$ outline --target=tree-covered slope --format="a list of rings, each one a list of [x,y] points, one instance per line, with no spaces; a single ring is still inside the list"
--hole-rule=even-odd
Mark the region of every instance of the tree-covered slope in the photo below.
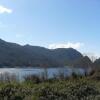
[[[6,66],[10,67],[19,66],[44,66],[48,67],[50,66],[54,67],[53,66],[57,67],[55,66],[60,66],[69,65],[73,63],[74,61],[83,57],[82,54],[74,49],[70,48],[66,49],[62,48],[56,49],[53,50],[42,47],[36,46],[26,45],[22,46],[18,44],[14,43],[10,43],[0,39],[0,66],[2,67]]]

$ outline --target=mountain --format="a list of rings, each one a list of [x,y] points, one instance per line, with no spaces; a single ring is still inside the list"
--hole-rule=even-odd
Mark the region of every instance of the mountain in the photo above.
[[[56,49],[52,50],[52,53],[56,60],[65,65],[71,65],[77,60],[83,57],[81,53],[74,49],[70,48],[65,49],[63,48],[58,48],[60,49]]]
[[[68,65],[72,65],[75,61],[83,57],[81,53],[76,50],[72,48],[65,49],[65,48],[54,49],[52,50],[53,49],[48,49],[43,47],[37,46],[26,45],[22,46],[18,44],[14,43],[7,42],[1,39],[0,40],[0,67],[4,67],[4,66],[8,67],[21,66],[39,66],[43,67],[41,66],[50,67],[52,66],[56,67]]]
[[[93,65],[95,69],[99,69],[100,71],[100,58],[96,60]]]
[[[93,66],[93,64],[89,57],[87,56],[86,56],[82,57],[82,58],[77,60],[74,64],[74,67],[77,67],[88,68]]]

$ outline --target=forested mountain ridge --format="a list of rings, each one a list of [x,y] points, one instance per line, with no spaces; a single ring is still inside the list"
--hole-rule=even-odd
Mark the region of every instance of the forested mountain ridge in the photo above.
[[[93,67],[93,63],[88,56],[85,56],[81,58],[76,61],[75,62],[73,66],[76,67],[88,68]]]
[[[73,63],[74,62],[79,59],[83,57],[83,55],[79,52],[76,50],[72,48],[66,48],[68,49],[63,48],[55,49],[48,49],[43,47],[37,46],[26,45],[22,46],[18,44],[14,43],[7,42],[1,39],[0,40],[0,66],[2,67],[6,66],[10,67],[19,66],[42,66],[40,67],[44,66],[49,67],[53,66],[56,67],[68,65],[72,65]]]
[[[95,70],[96,67],[97,71],[99,69],[100,71],[100,58],[96,60],[95,61],[93,64]]]

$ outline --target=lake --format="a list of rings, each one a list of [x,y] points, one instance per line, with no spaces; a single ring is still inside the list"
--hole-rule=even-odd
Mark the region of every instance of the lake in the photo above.
[[[45,68],[47,69],[43,68],[37,68],[39,67],[35,68],[37,67],[33,68],[0,68],[0,74],[2,74],[2,75],[6,73],[13,74],[17,76],[17,78],[18,76],[20,80],[23,80],[25,76],[30,75],[41,75],[46,72],[48,76],[48,78],[50,78],[54,77],[55,74],[56,76],[60,74],[58,73],[64,73],[65,76],[71,76],[71,75],[74,71],[76,74],[80,74],[84,75],[84,74],[86,70],[86,69],[78,68],[63,67],[61,68]],[[89,69],[88,70],[87,68],[87,72],[89,72]]]

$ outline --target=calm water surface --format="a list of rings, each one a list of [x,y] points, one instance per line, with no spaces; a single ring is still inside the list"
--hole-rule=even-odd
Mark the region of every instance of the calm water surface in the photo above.
[[[33,74],[37,75],[41,75],[42,74],[46,71],[48,76],[48,78],[51,78],[55,76],[53,75],[59,75],[59,73],[64,73],[65,76],[69,76],[73,73],[71,72],[74,72],[78,74],[83,74],[83,76],[86,70],[81,68],[71,68],[67,67],[59,68],[45,68],[47,69],[42,68],[38,68],[34,67],[36,68],[0,68],[0,74],[7,73],[14,74],[20,78],[21,79],[22,79],[26,76],[29,75],[33,75]]]

